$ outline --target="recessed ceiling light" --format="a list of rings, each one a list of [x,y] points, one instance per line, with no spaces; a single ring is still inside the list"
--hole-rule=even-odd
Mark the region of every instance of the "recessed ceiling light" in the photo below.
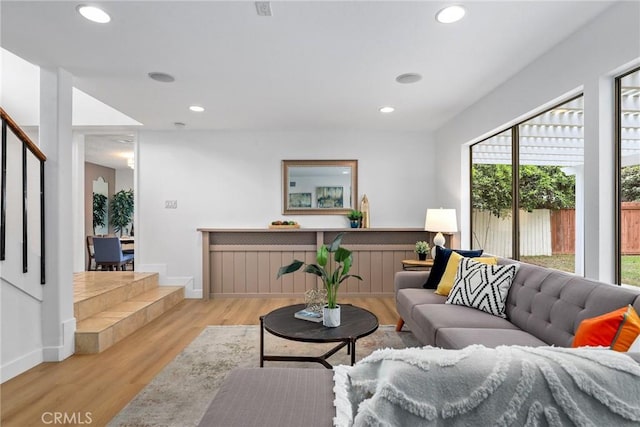
[[[255,4],[258,16],[272,16],[272,12],[270,2],[268,1],[256,1]]]
[[[111,19],[109,15],[103,10],[99,8],[94,6],[82,5],[78,5],[76,9],[83,17],[93,22],[100,23],[108,23]]]
[[[203,107],[195,105],[193,105],[189,107],[190,110],[196,112],[203,112],[205,109]]]
[[[414,73],[406,73],[400,75],[396,77],[396,81],[399,83],[405,84],[409,84],[414,83],[419,81],[423,78],[420,74]]]
[[[183,122],[174,122],[174,126],[178,129],[181,129],[185,127],[187,125]]]
[[[380,107],[379,110],[382,113],[390,113],[394,111],[395,109],[394,107],[390,106],[382,106],[384,107]]]
[[[167,83],[175,81],[175,79],[173,76],[166,73],[160,72],[151,72],[147,75],[152,79],[160,82]]]
[[[454,6],[449,6],[442,9],[436,14],[436,20],[441,23],[445,23],[445,24],[457,22],[463,18],[466,12],[462,6],[456,5],[452,5]]]

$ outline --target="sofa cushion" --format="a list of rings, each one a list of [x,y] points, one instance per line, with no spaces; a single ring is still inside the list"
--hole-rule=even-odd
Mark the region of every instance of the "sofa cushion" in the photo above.
[[[444,304],[446,297],[435,294],[432,290],[406,288],[408,289],[400,289],[396,295],[396,301],[397,305],[411,309],[414,305],[431,304]]]
[[[422,331],[427,341],[423,344],[435,345],[437,331],[441,328],[484,328],[507,329],[519,329],[505,319],[492,315],[476,309],[463,306],[439,304],[424,304],[414,306],[411,315],[413,321]]]
[[[450,249],[443,248],[439,246],[436,246],[436,255],[434,259],[434,262],[429,275],[423,287],[427,289],[436,289],[446,268],[450,256],[453,250],[454,251],[463,256],[468,257],[474,257],[481,256],[484,250],[472,250]]]
[[[465,258],[454,251],[451,254],[445,270],[435,292],[440,295],[448,296],[455,282],[460,261]],[[497,258],[493,257],[474,257],[473,259],[478,262],[493,265],[497,265]]]
[[[325,369],[287,368],[277,368],[253,368],[235,369],[229,373],[199,424],[199,427],[271,427],[294,426],[313,426],[322,427],[331,425],[336,412],[333,403],[334,399],[333,386],[333,371]]]
[[[514,325],[550,344],[565,347],[571,347],[576,329],[583,319],[597,316],[633,303],[637,300],[640,291],[601,283],[571,274],[525,263],[521,263],[508,295],[506,309],[507,316]]]
[[[592,346],[605,346],[617,351],[627,351],[638,335],[640,335],[640,318],[631,305],[619,309],[593,318],[585,319],[581,322],[577,330],[574,338],[573,347]]]
[[[449,349],[461,349],[473,344],[480,344],[492,348],[502,345],[516,345],[537,347],[540,346],[547,346],[547,344],[529,333],[516,329],[467,328],[442,328],[437,331],[435,343],[436,346]]]
[[[505,309],[506,299],[518,266],[514,265],[488,265],[469,258],[464,258],[460,261],[454,285],[447,299],[446,304],[462,305],[479,309],[493,315],[506,318]]]

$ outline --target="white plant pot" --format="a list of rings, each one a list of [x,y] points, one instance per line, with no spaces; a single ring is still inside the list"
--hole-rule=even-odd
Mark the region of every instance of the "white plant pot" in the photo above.
[[[335,308],[329,308],[326,306],[323,307],[323,325],[327,327],[336,327],[340,326],[340,307],[339,305]]]

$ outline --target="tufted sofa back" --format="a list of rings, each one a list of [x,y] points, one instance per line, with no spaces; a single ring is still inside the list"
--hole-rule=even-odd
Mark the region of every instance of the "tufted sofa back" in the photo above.
[[[521,329],[530,333],[549,344],[570,348],[579,323],[584,319],[600,315],[630,304],[640,311],[640,290],[630,289],[591,280],[571,274],[519,262],[519,267],[507,299],[506,313],[509,320]],[[500,259],[501,264],[515,263],[511,260]]]

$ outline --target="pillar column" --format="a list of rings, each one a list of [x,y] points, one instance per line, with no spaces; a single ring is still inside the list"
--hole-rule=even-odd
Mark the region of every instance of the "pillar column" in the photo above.
[[[74,353],[75,319],[73,309],[73,185],[72,180],[73,160],[72,137],[72,75],[63,69],[40,68],[40,144],[47,157],[45,168],[46,283],[43,287],[42,318],[43,348],[43,361],[61,361]]]
[[[615,201],[614,193],[615,185],[614,157],[615,153],[613,115],[614,107],[613,86],[612,77],[603,77],[588,82],[584,88],[585,99],[584,118],[584,185],[587,190],[584,195],[584,245],[585,251],[584,270],[586,278],[615,283]]]
[[[73,150],[73,167],[72,174],[73,196],[73,272],[80,272],[85,271],[86,267],[85,257],[86,251],[85,220],[85,181],[84,177],[85,161],[85,136],[74,131],[72,140]]]

